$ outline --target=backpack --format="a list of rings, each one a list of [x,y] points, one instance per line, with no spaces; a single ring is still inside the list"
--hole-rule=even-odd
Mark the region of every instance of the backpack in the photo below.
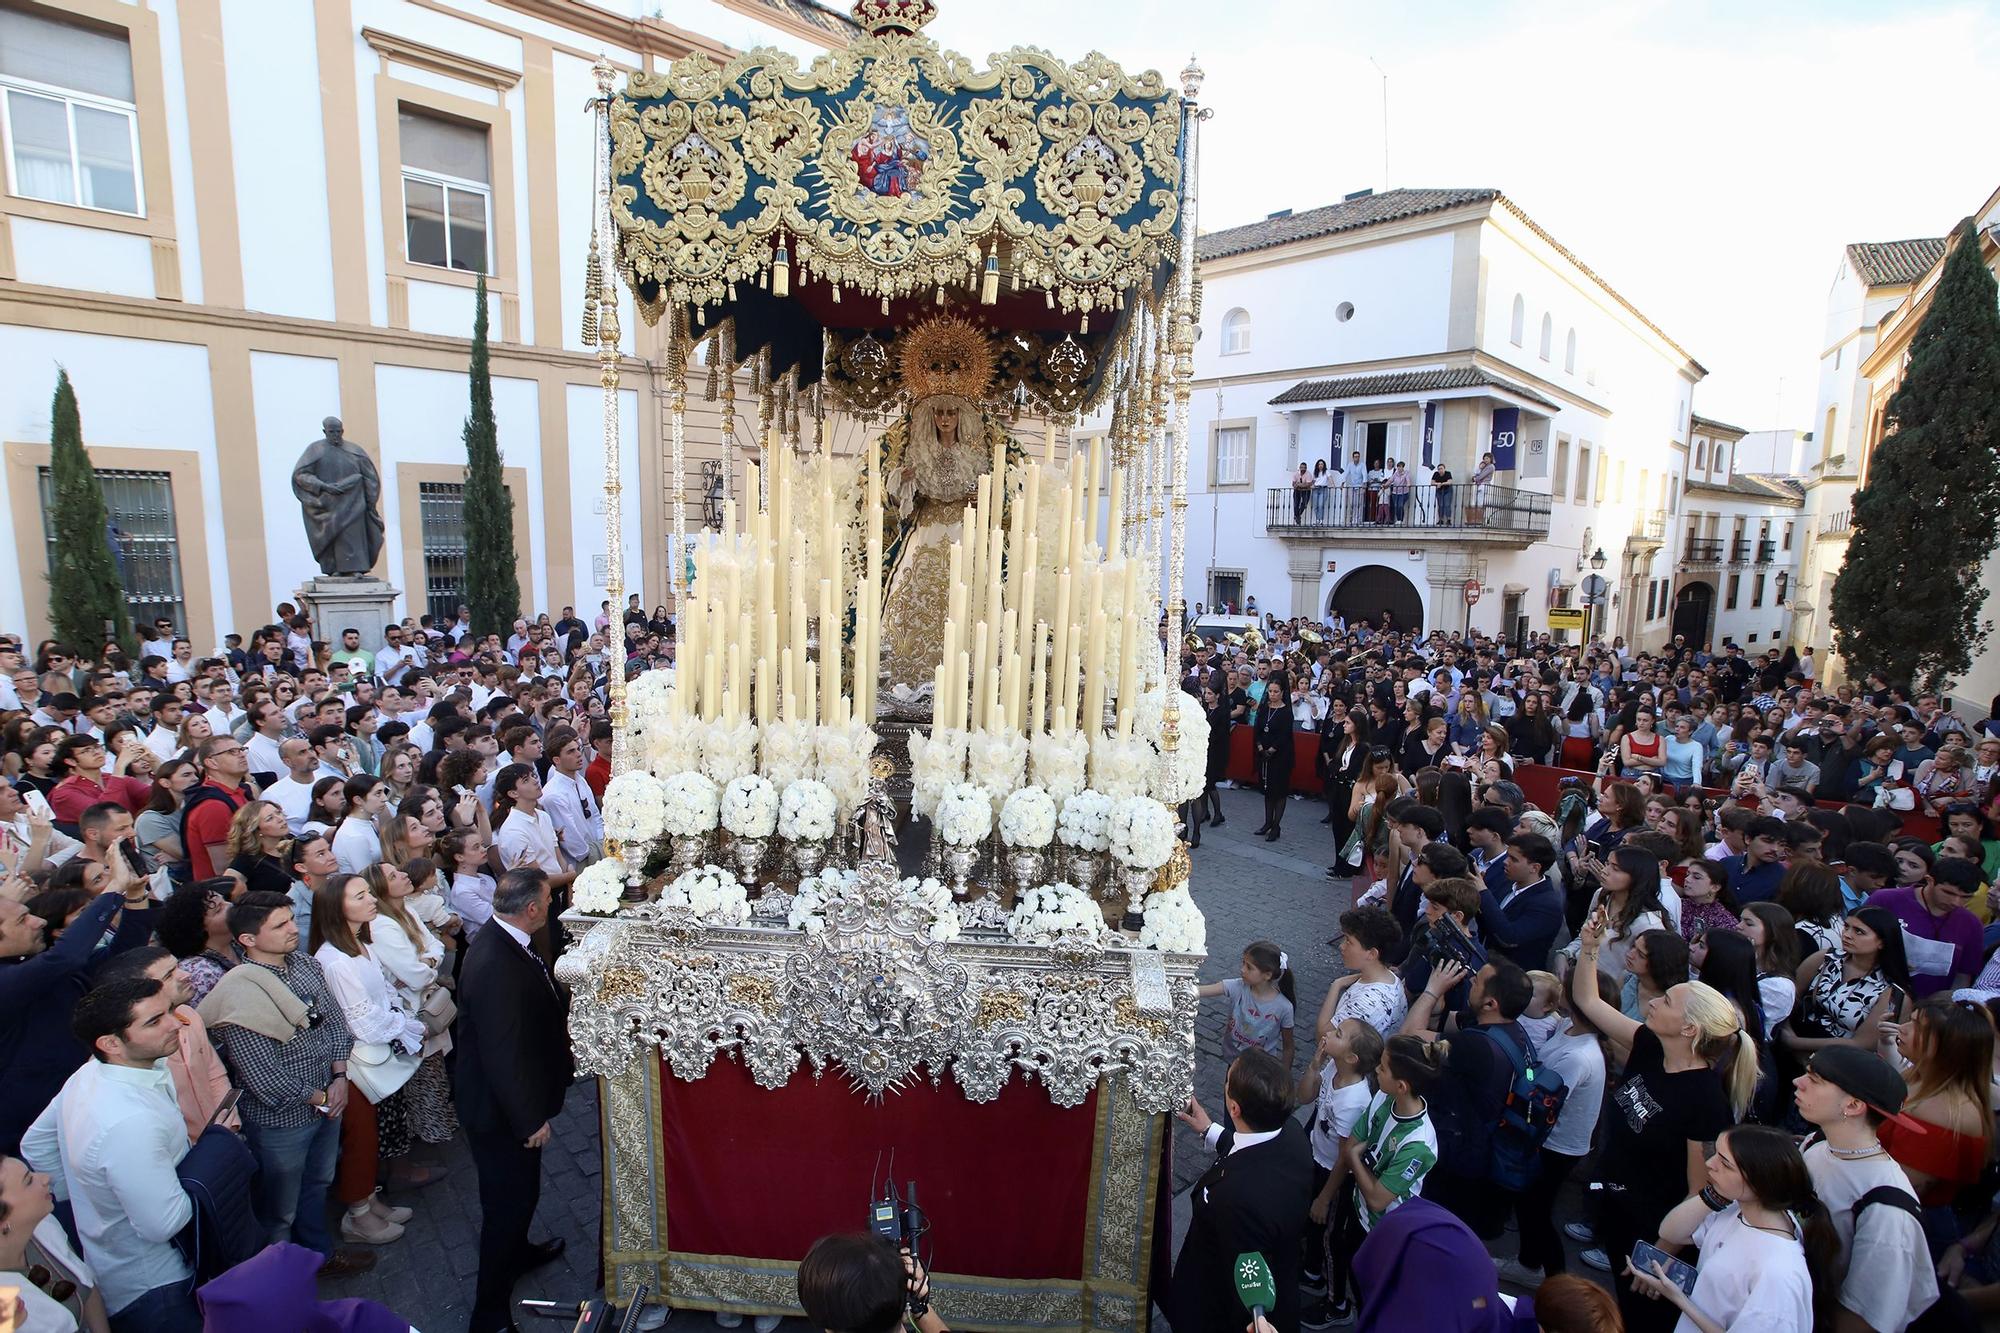
[[[1940,1285],[1938,1299],[1906,1327],[1905,1333],[1975,1333],[1983,1326],[1956,1288]],[[1861,1213],[1872,1204],[1882,1204],[1907,1213],[1922,1225],[1923,1211],[1916,1197],[1905,1189],[1892,1185],[1881,1185],[1869,1190],[1857,1199],[1850,1209],[1854,1227],[1858,1229]]]
[[[188,878],[192,879],[191,864],[192,845],[188,836],[190,815],[200,806],[216,801],[230,802],[232,809],[240,808],[240,803],[234,802],[221,790],[211,785],[202,784],[190,789],[178,817],[178,831],[184,848],[190,859],[182,862]],[[210,868],[219,876],[223,868],[218,865]],[[251,798],[246,790],[244,804]]]
[[[1483,1029],[1509,1062],[1513,1074],[1491,1140],[1489,1178],[1501,1189],[1520,1192],[1537,1178],[1540,1168],[1540,1150],[1555,1125],[1569,1092],[1561,1073],[1533,1061],[1508,1034],[1496,1024]]]

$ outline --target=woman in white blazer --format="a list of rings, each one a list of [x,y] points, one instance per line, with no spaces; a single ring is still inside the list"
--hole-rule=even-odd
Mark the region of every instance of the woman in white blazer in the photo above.
[[[362,873],[379,910],[371,923],[373,957],[401,1006],[417,1017],[426,1035],[421,1047],[422,1063],[402,1092],[411,1132],[424,1143],[441,1144],[453,1138],[459,1129],[444,1058],[453,1046],[448,1023],[455,1010],[439,974],[446,951],[438,937],[408,909],[413,883],[400,867],[378,862]]]

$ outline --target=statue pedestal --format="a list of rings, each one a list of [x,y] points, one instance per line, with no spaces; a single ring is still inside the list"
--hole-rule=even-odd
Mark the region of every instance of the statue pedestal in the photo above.
[[[387,582],[370,576],[319,576],[306,581],[297,591],[298,602],[312,620],[316,637],[337,645],[345,628],[358,629],[362,647],[371,653],[383,646],[385,627],[398,622],[393,606],[401,591]]]

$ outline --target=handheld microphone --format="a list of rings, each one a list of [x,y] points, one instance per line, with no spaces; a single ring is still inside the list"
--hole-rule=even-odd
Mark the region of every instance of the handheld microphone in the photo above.
[[[1275,1304],[1277,1293],[1274,1277],[1265,1258],[1259,1252],[1247,1252],[1239,1255],[1234,1265],[1233,1273],[1237,1293],[1245,1308],[1252,1313],[1254,1319],[1262,1318]]]

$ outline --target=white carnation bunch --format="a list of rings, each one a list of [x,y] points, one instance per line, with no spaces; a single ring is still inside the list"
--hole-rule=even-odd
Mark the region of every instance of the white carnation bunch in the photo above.
[[[697,717],[663,714],[648,719],[643,732],[645,766],[653,776],[664,779],[676,773],[699,769],[701,762],[701,743],[705,724]]]
[[[870,782],[870,758],[877,739],[874,730],[865,719],[854,717],[845,724],[822,724],[815,731],[815,748],[819,777],[832,791],[841,810],[852,812],[866,800]]]
[[[1143,794],[1148,790],[1153,751],[1147,742],[1138,738],[1122,739],[1106,731],[1091,742],[1091,786],[1118,800]]]
[[[790,784],[783,791],[777,828],[780,836],[789,841],[820,841],[833,836],[837,814],[837,806],[833,793],[824,783],[813,779],[801,779]]]
[[[1011,732],[978,731],[968,737],[966,770],[967,780],[985,789],[991,794],[996,806],[1024,783],[1029,748],[1027,738],[1022,734]]]
[[[972,783],[960,782],[946,787],[941,794],[932,819],[936,833],[946,844],[956,847],[975,847],[987,837],[992,830],[993,808],[991,794],[984,788]]]
[[[664,832],[673,837],[701,836],[715,830],[719,823],[720,805],[720,787],[704,773],[690,770],[677,773],[659,783],[665,802]]]
[[[1003,841],[1012,848],[1037,849],[1045,847],[1054,839],[1058,820],[1058,809],[1055,799],[1041,787],[1029,786],[1019,789],[1008,796],[1002,806],[999,827]]]
[[[1140,947],[1175,953],[1202,954],[1207,953],[1205,919],[1184,885],[1171,891],[1151,893],[1143,902],[1143,923],[1138,942]]]
[[[735,837],[749,839],[768,839],[775,830],[779,813],[780,801],[779,792],[770,781],[761,776],[750,774],[733,779],[723,791],[720,812],[721,827]]]
[[[1172,855],[1175,841],[1174,817],[1166,806],[1148,796],[1133,796],[1117,802],[1112,809],[1107,828],[1107,844],[1112,857],[1123,867],[1138,870],[1155,870],[1165,865]]]
[[[748,717],[735,719],[718,718],[704,725],[701,735],[701,770],[708,778],[719,786],[755,772],[759,729],[757,723]]]
[[[1030,744],[1032,780],[1060,802],[1084,788],[1087,782],[1088,739],[1081,730],[1061,733],[1047,733],[1033,737]]]
[[[788,922],[790,928],[817,934],[824,929],[824,913],[828,903],[847,894],[858,883],[859,875],[855,870],[829,869],[801,881],[794,896]]]
[[[1086,788],[1068,797],[1062,804],[1056,835],[1064,845],[1083,852],[1100,852],[1106,849],[1109,820],[1113,804],[1111,798],[1094,789]]]
[[[933,877],[918,878],[912,877],[900,880],[899,887],[905,897],[911,900],[930,916],[929,938],[935,943],[947,943],[958,938],[961,932],[961,921],[949,887]]]
[[[1154,757],[1150,767],[1149,793],[1166,804],[1177,805],[1197,798],[1205,788],[1209,724],[1199,701],[1183,693],[1177,701],[1178,741],[1171,753],[1164,748],[1165,718],[1170,686],[1162,686],[1147,691],[1135,721],[1134,736],[1146,742]]]
[[[751,913],[747,892],[729,869],[710,864],[689,869],[665,887],[659,900],[663,906],[687,909],[706,925],[736,926],[748,923]]]
[[[813,727],[800,720],[771,721],[764,726],[760,753],[762,775],[781,792],[797,781],[815,777]]]
[[[593,916],[611,916],[618,910],[629,872],[625,861],[615,857],[604,857],[581,870],[571,885],[571,904],[580,912]]]
[[[644,770],[632,770],[611,779],[605,791],[602,808],[606,837],[622,843],[643,844],[655,841],[664,833],[667,811],[663,783]]]
[[[929,737],[913,729],[909,735],[909,750],[912,762],[912,812],[922,817],[933,818],[939,797],[945,788],[964,779],[968,736],[962,728],[934,728]]]
[[[1075,932],[1094,939],[1104,934],[1103,913],[1098,903],[1080,888],[1064,881],[1033,888],[1022,896],[1006,925],[1010,937],[1020,943],[1049,943],[1066,932]]]

